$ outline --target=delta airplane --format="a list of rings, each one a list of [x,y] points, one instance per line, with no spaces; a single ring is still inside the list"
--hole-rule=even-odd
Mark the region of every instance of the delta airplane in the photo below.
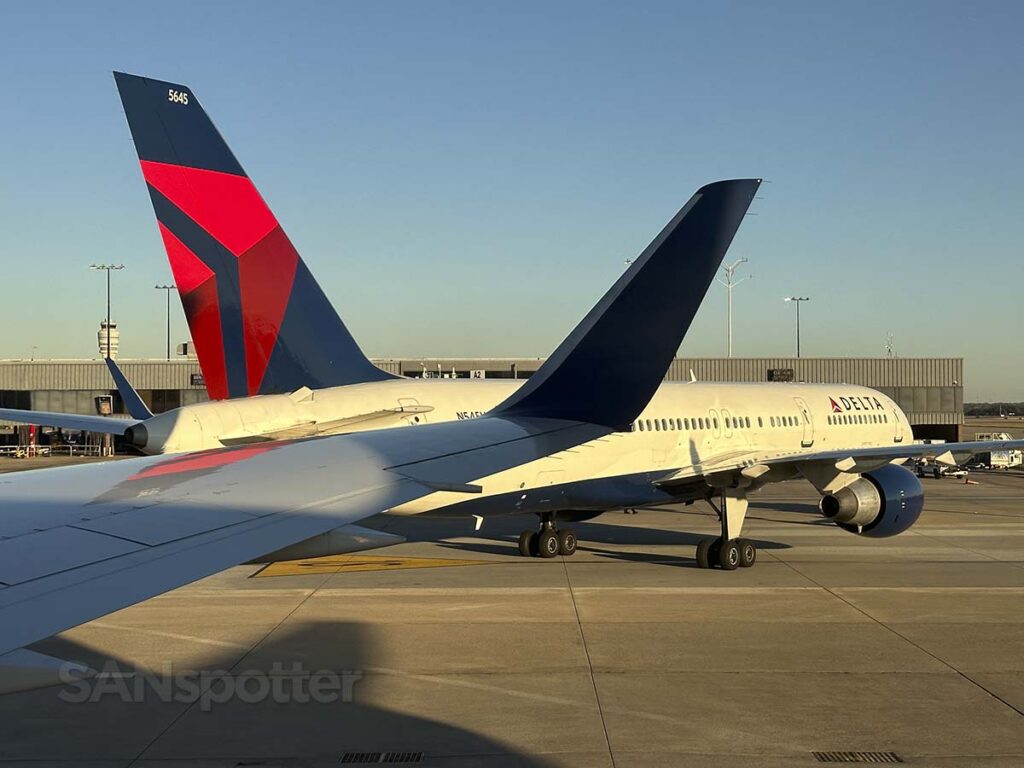
[[[364,356],[189,87],[117,73],[117,84],[212,401],[152,416],[137,398],[125,397],[137,418],[112,427],[109,418],[2,411],[0,417],[75,428],[122,432],[141,451],[157,455],[114,490],[100,490],[107,477],[122,477],[123,469],[92,470],[92,495],[45,503],[61,511],[89,498],[89,506],[136,502],[158,519],[177,503],[217,503],[239,472],[250,483],[249,465],[269,473],[228,507],[241,516],[276,502],[275,511],[292,510],[312,492],[275,461],[300,454],[324,468],[331,466],[331,446],[401,446],[411,466],[442,466],[444,471],[402,472],[419,490],[405,498],[376,498],[351,519],[304,537],[282,535],[261,551],[240,550],[229,564],[263,556],[281,546],[292,558],[332,554],[380,544],[380,538],[349,523],[373,513],[463,515],[533,514],[540,523],[520,536],[519,552],[529,556],[573,555],[578,544],[574,532],[557,524],[591,518],[607,510],[707,500],[719,515],[722,534],[697,546],[697,565],[730,570],[755,564],[756,544],[741,536],[749,496],[767,483],[802,477],[821,493],[821,513],[847,532],[870,537],[893,536],[911,527],[923,509],[922,484],[900,462],[920,455],[948,461],[989,448],[983,443],[916,445],[907,418],[892,400],[873,390],[849,385],[660,383],[756,190],[758,180],[720,182],[700,189],[533,377],[526,381],[425,380],[397,378],[373,366]],[[601,433],[570,444],[529,436],[534,455],[492,463],[451,447],[502,413],[524,418],[554,418],[601,428]],[[330,488],[331,498],[347,498],[349,474],[342,472]],[[177,488],[180,474],[201,477],[199,493]],[[652,380],[656,382],[639,406],[625,394]],[[43,491],[24,477],[15,484]],[[266,500],[255,491],[272,486]]]
[[[68,669],[60,661],[24,648],[32,642],[237,564],[252,561],[281,548],[350,537],[346,529],[359,520],[442,490],[475,496],[485,490],[476,480],[572,450],[589,450],[615,434],[628,432],[656,392],[759,186],[755,179],[718,182],[701,188],[653,243],[615,284],[529,381],[479,417],[418,426],[282,440],[6,475],[0,482],[0,690],[19,690],[57,683]],[[643,329],[625,337],[623,328]]]

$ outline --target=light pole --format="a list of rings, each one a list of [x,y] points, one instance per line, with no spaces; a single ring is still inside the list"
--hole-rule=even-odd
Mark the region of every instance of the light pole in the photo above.
[[[741,258],[730,265],[723,264],[721,268],[726,274],[726,280],[716,277],[717,281],[726,286],[728,299],[728,356],[730,359],[733,355],[733,335],[732,312],[732,289],[736,286],[748,279],[752,279],[752,275],[748,275],[737,280],[734,280],[734,274],[739,265],[748,261],[746,258]]]
[[[177,287],[173,284],[167,285],[155,285],[154,289],[166,291],[166,358],[169,362],[171,358],[171,325],[170,302],[170,292]]]
[[[810,300],[810,297],[805,297],[789,296],[784,298],[784,301],[790,302],[794,302],[796,306],[796,357],[800,358],[801,354],[800,343],[800,303],[805,302]]]
[[[123,264],[116,265],[110,264],[93,264],[88,268],[96,270],[102,270],[106,272],[106,357],[109,358],[111,351],[111,307],[110,272],[113,270],[120,270],[125,268]]]

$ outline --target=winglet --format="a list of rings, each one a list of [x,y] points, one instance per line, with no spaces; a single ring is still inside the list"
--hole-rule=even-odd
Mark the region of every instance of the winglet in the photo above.
[[[762,180],[758,179],[720,181],[700,188],[526,384],[493,410],[492,415],[564,418],[625,430],[649,402],[660,384],[689,327]]]
[[[111,358],[107,357],[105,361],[123,402],[130,416],[135,419],[145,420],[153,416],[152,413],[117,365]]]

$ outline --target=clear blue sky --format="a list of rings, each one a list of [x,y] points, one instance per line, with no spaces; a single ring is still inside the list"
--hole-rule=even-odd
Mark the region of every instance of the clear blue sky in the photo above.
[[[968,399],[1024,399],[1022,220],[1024,216],[1024,3],[962,2],[596,3],[28,3],[4,5],[1,34],[0,210],[5,281],[0,356],[86,357],[95,355],[95,330],[102,313],[102,277],[86,268],[93,261],[125,262],[127,269],[114,277],[124,356],[163,354],[163,298],[151,286],[170,277],[110,72],[119,69],[189,84],[198,95],[369,355],[546,355],[698,185],[724,177],[761,176],[768,179],[728,258],[747,257],[755,278],[736,289],[736,355],[789,355],[793,348],[793,309],[781,297],[807,294],[803,343],[805,355],[881,355],[889,331],[901,356],[963,355]],[[715,286],[681,350],[690,356],[725,353],[725,289]],[[176,341],[185,337],[184,320],[175,306]]]

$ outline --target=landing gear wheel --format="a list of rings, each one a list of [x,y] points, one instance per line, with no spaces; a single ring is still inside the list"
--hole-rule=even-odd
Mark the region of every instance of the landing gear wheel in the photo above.
[[[708,556],[709,568],[713,568],[719,565],[719,555],[721,547],[721,538],[715,538],[710,540],[708,552]]]
[[[559,544],[557,532],[547,529],[537,534],[537,547],[538,553],[541,558],[552,558],[559,554]]]
[[[702,569],[709,569],[713,567],[713,563],[710,556],[710,551],[714,540],[705,538],[700,541],[697,546],[695,559],[698,567]]]
[[[562,530],[557,533],[558,549],[558,554],[564,556],[571,556],[576,552],[578,542],[574,531],[570,530]]]
[[[757,555],[757,549],[756,545],[753,541],[746,539],[738,539],[737,543],[739,551],[739,566],[743,568],[748,568],[754,565]]]
[[[519,535],[518,544],[519,554],[524,557],[529,557],[536,554],[535,540],[537,535],[535,531],[525,530]]]
[[[730,571],[736,569],[740,564],[740,552],[736,540],[731,540],[721,543],[719,548],[717,561],[720,567],[724,570]]]

